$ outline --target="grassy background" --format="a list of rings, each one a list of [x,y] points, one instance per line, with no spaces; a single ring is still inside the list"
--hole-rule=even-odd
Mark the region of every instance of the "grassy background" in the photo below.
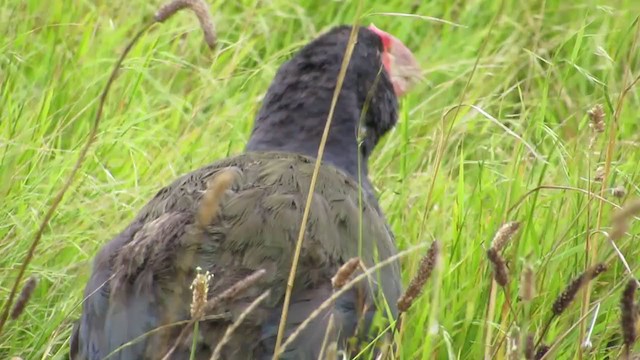
[[[426,80],[403,100],[400,124],[385,140],[372,158],[371,175],[401,248],[436,238],[443,244],[441,273],[429,282],[429,289],[409,312],[402,342],[402,358],[482,359],[489,329],[492,343],[500,341],[512,321],[522,321],[522,307],[517,301],[520,273],[526,258],[535,269],[537,294],[531,306],[531,329],[539,332],[550,315],[552,303],[568,281],[593,261],[608,261],[612,268],[592,285],[587,308],[578,300],[552,325],[545,341],[561,340],[555,358],[618,358],[620,343],[607,350],[607,344],[619,335],[619,297],[626,273],[600,229],[608,231],[613,206],[639,195],[640,127],[638,90],[631,90],[619,107],[617,125],[612,116],[624,89],[640,72],[639,30],[634,21],[640,13],[638,0],[589,0],[578,3],[556,0],[508,0],[408,1],[365,1],[363,23],[372,22],[401,39],[413,50],[423,66]],[[42,281],[20,320],[9,322],[0,338],[0,357],[19,355],[26,359],[65,358],[72,319],[76,319],[91,260],[99,247],[126,226],[138,209],[161,187],[179,175],[227,155],[241,152],[262,97],[278,66],[300,46],[333,24],[353,21],[357,4],[347,1],[209,0],[221,44],[215,54],[206,49],[195,19],[183,12],[146,35],[129,56],[108,100],[97,141],[46,232],[27,275],[37,274]],[[118,55],[145,15],[152,14],[160,2],[135,0],[73,1],[1,0],[0,5],[0,198],[0,298],[4,301],[34,233],[53,197],[70,171],[90,129],[99,94]],[[508,298],[501,289],[491,293],[491,270],[484,253],[496,230],[505,220],[522,220],[521,231],[504,253],[513,274]],[[583,352],[580,325],[560,340],[559,336],[579,322],[580,314],[600,304],[591,338],[594,347]],[[596,103],[605,104],[607,126],[591,150],[587,111]],[[540,184],[571,187],[605,194],[606,202],[577,191],[545,189],[530,195],[514,212],[507,212],[523,195]],[[617,244],[635,271],[640,251],[636,236],[627,235]],[[604,183],[592,182],[597,167],[606,164],[605,148],[613,144],[610,172]],[[403,260],[406,282],[417,267],[420,253]],[[450,24],[423,18],[380,15],[384,12],[411,13],[447,20]],[[624,186],[628,194],[620,200],[610,194],[614,186]],[[513,301],[516,315],[507,313],[506,299]],[[468,106],[444,115],[461,101]],[[525,143],[542,156],[534,158]]]

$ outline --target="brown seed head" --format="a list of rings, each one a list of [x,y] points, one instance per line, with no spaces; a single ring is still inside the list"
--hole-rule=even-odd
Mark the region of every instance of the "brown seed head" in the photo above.
[[[439,242],[436,239],[431,245],[425,256],[421,259],[417,273],[412,279],[407,289],[397,302],[397,305],[400,312],[405,312],[410,308],[414,301],[420,294],[426,282],[430,276],[437,262],[439,256],[440,246]]]
[[[519,228],[520,223],[516,221],[512,221],[506,223],[502,225],[495,235],[492,241],[492,247],[498,252],[502,251]]]
[[[620,185],[619,185],[612,189],[612,195],[616,198],[620,199],[624,197],[626,194],[626,190],[624,186]]]
[[[521,287],[520,296],[523,302],[527,302],[531,301],[535,295],[535,282],[533,269],[530,265],[526,265],[522,272],[521,279]]]
[[[640,213],[640,199],[635,199],[632,201],[628,202],[625,206],[614,213],[612,220],[612,228],[611,232],[609,236],[613,241],[620,239],[628,230],[631,219]]]
[[[11,315],[11,319],[14,320],[18,318],[23,312],[33,293],[38,282],[38,278],[35,276],[31,276],[25,283],[22,289],[20,294],[17,299],[12,308]]]
[[[496,249],[492,247],[487,250],[487,256],[493,266],[494,270],[494,277],[497,283],[502,287],[506,286],[509,281],[509,275],[505,260],[502,257],[496,250]]]
[[[637,330],[636,325],[638,318],[638,313],[635,302],[635,294],[638,288],[638,284],[636,278],[631,278],[627,283],[622,295],[620,303],[621,313],[621,327],[624,339],[624,343],[627,348],[631,348],[635,342],[637,337]]]
[[[355,272],[358,267],[360,263],[360,258],[354,257],[349,260],[340,267],[333,278],[331,279],[333,288],[337,290],[341,288],[348,282],[351,275]]]
[[[534,359],[537,360],[539,360],[543,358],[547,353],[550,349],[550,348],[548,345],[542,344],[537,348]]]
[[[584,285],[596,277],[607,269],[606,265],[602,264],[598,264],[584,272],[570,282],[564,290],[556,299],[552,308],[554,315],[558,316],[572,303],[577,293],[582,287]]]
[[[189,8],[195,14],[199,21],[206,42],[212,50],[216,44],[216,33],[213,26],[212,18],[205,0],[173,0],[161,6],[156,13],[154,18],[156,22],[163,22],[182,9]]]
[[[524,356],[526,360],[534,360],[535,356],[535,351],[534,338],[533,334],[527,334],[524,347]]]
[[[602,104],[597,104],[591,109],[587,112],[590,120],[589,126],[593,131],[597,133],[601,133],[605,131],[605,125],[606,125],[604,120],[605,114]]]
[[[605,168],[602,166],[598,166],[596,169],[593,181],[596,182],[601,182],[604,180],[605,172]]]

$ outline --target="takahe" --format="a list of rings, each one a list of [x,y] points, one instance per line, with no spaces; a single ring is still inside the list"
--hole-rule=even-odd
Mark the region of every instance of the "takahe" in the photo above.
[[[346,25],[334,27],[302,48],[294,57],[281,66],[264,99],[245,153],[216,162],[180,177],[162,190],[142,208],[132,222],[97,254],[86,290],[82,314],[72,333],[71,359],[161,359],[170,351],[169,359],[188,359],[193,349],[197,359],[208,359],[227,330],[252,301],[269,289],[271,294],[239,322],[219,355],[224,359],[270,359],[273,355],[290,269],[317,154],[352,27]],[[376,144],[397,122],[398,100],[419,71],[413,56],[398,39],[371,25],[357,28],[357,40],[336,106],[314,194],[287,317],[285,338],[334,292],[331,280],[340,266],[353,257],[360,257],[366,269],[397,253],[393,236],[380,209],[367,175],[367,161]],[[347,351],[352,338],[370,340],[374,314],[389,322],[397,315],[396,302],[402,291],[399,264],[394,261],[342,295],[323,312],[281,353],[280,359],[317,359],[327,343]],[[259,268],[267,271],[264,277],[227,302],[223,302],[201,320],[197,331],[184,332],[184,321],[191,319],[192,288],[197,266],[213,275],[209,282],[208,299],[218,295]],[[210,190],[219,175],[227,178],[228,188]],[[329,317],[333,315],[331,331],[327,332]],[[217,200],[208,195],[217,191]]]

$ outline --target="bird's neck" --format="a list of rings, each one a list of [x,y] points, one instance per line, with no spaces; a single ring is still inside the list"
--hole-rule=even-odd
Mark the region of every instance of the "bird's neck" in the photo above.
[[[328,107],[324,109],[316,103],[308,104],[288,104],[278,103],[271,107],[268,98],[265,102],[256,119],[251,137],[246,147],[246,151],[277,151],[295,153],[317,158],[318,152],[328,115]],[[368,178],[367,165],[368,153],[359,148],[357,134],[360,111],[346,106],[339,101],[335,111],[323,153],[323,162],[338,168],[346,173],[357,181],[361,181],[365,190],[372,190]]]

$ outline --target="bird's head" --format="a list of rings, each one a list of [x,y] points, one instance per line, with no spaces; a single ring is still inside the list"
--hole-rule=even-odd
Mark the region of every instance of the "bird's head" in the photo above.
[[[358,108],[366,112],[363,122],[359,124],[359,130],[367,135],[362,138],[362,151],[369,154],[382,136],[390,130],[397,122],[398,97],[404,96],[421,77],[419,65],[411,51],[397,38],[373,25],[367,27],[363,26],[358,28],[358,34],[344,82],[343,89],[345,93],[357,94]],[[352,25],[342,25],[334,27],[306,47],[307,51],[316,54],[316,59],[322,59],[329,73],[336,76],[340,69],[345,52],[348,46]]]
[[[252,136],[247,146],[248,150],[270,150],[277,149],[315,155],[330,111],[335,89],[353,29],[353,25],[340,25],[333,27],[304,46],[280,67],[266,95],[255,122]],[[327,145],[335,153],[334,157],[344,157],[356,137],[360,140],[360,152],[366,159],[382,136],[395,126],[398,116],[398,97],[404,95],[421,75],[418,64],[412,53],[399,39],[374,26],[357,26],[357,36],[335,109]],[[337,161],[330,155],[326,155],[329,160]]]
[[[382,44],[381,59],[384,67],[391,79],[395,92],[397,96],[402,96],[413,86],[420,76],[420,68],[413,54],[400,40],[386,32],[382,31],[373,24],[367,28],[379,37]]]

